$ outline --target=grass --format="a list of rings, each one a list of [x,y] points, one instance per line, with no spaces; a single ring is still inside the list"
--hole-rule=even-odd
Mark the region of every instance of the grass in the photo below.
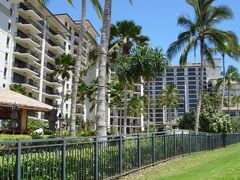
[[[121,178],[127,180],[159,180],[163,179],[170,180],[203,180],[201,179],[208,180],[225,180],[240,179],[240,144],[234,144],[226,148],[218,149],[219,150],[201,152],[173,160],[142,170],[128,176]]]

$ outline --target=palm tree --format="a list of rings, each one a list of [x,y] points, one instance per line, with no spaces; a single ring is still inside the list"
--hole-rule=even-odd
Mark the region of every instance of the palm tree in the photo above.
[[[146,36],[142,35],[142,27],[138,25],[136,25],[134,21],[131,21],[125,20],[123,21],[119,21],[115,24],[111,26],[110,33],[110,48],[113,48],[120,52],[123,55],[129,56],[130,55],[130,51],[132,48],[132,47],[137,45],[140,46],[147,45],[149,38]]]
[[[144,81],[147,85],[147,119],[147,132],[149,132],[149,124],[150,104],[151,103],[150,96],[150,81],[153,79],[162,71],[168,66],[168,59],[167,59],[162,51],[162,49],[154,48],[146,46],[139,46],[133,49],[132,62],[133,66],[131,71],[130,72],[133,76],[134,74],[135,79],[140,79],[138,78],[143,77]]]
[[[212,48],[211,51],[215,53],[220,53],[222,57],[222,66],[223,70],[222,73],[223,79],[223,83],[221,102],[221,110],[223,111],[225,96],[225,72],[226,74],[225,67],[225,55],[228,55],[229,57],[235,59],[236,61],[239,56],[240,51],[237,49],[239,48],[231,47],[232,44],[228,45],[230,44],[224,43],[225,46],[224,47]],[[225,48],[226,49],[221,49],[221,48]]]
[[[237,115],[239,118],[239,108],[240,100],[240,96],[235,96],[232,98],[232,102],[233,106],[237,106]]]
[[[219,88],[222,84],[223,86],[224,79],[225,79],[226,87],[227,85],[228,95],[228,113],[230,113],[230,91],[232,88],[232,83],[235,82],[239,83],[240,81],[240,75],[237,68],[232,66],[229,66],[225,75],[225,78],[221,78],[220,77],[217,81],[216,87]]]
[[[195,51],[198,46],[200,47],[201,73],[198,96],[197,110],[195,122],[195,131],[198,132],[199,124],[199,120],[200,112],[202,104],[203,82],[204,59],[208,60],[210,64],[214,67],[214,63],[211,52],[209,49],[209,45],[212,45],[217,48],[222,50],[226,49],[224,44],[226,43],[232,48],[237,48],[238,44],[237,36],[233,32],[229,31],[225,31],[216,28],[216,25],[224,20],[233,18],[233,12],[226,6],[213,6],[214,0],[186,0],[186,3],[192,7],[195,13],[194,21],[188,16],[181,15],[178,19],[178,25],[182,26],[187,29],[180,33],[177,40],[171,44],[167,51],[167,55],[171,60],[182,48],[183,50],[179,60],[181,65],[186,64],[188,54],[193,50]]]
[[[61,117],[63,118],[63,109],[65,98],[65,83],[70,79],[72,71],[73,73],[74,71],[74,65],[75,61],[71,55],[69,54],[63,54],[55,58],[55,64],[57,67],[53,73],[51,75],[56,78],[58,78],[60,76],[62,80],[62,82],[61,103],[60,109],[61,113]]]
[[[171,128],[172,128],[172,108],[176,108],[178,105],[179,99],[178,92],[175,85],[172,83],[171,83],[164,89],[160,90],[160,92],[158,98],[158,104],[160,107],[164,107],[164,105],[169,113],[167,113],[167,121],[168,121]]]
[[[119,21],[115,24],[111,26],[110,31],[110,40],[109,49],[111,50],[111,54],[113,66],[114,66],[114,63],[120,65],[127,65],[127,62],[122,63],[122,64],[115,61],[124,61],[125,58],[130,61],[132,60],[126,56],[130,56],[130,50],[135,46],[142,46],[147,44],[149,40],[150,39],[146,36],[142,35],[142,27],[138,25],[136,25],[134,21],[131,21],[125,20],[123,21]],[[126,134],[127,112],[127,107],[128,107],[127,103],[128,87],[128,83],[132,84],[132,82],[128,82],[129,78],[125,77],[123,78],[123,76],[125,76],[127,72],[123,72],[124,73],[116,73],[122,77],[118,78],[124,81],[120,81],[125,85],[124,92],[124,134]],[[125,66],[126,70],[128,72],[129,68]],[[121,56],[123,57],[118,58],[117,55]],[[122,67],[119,67],[122,71]]]
[[[11,90],[15,92],[19,93],[23,95],[26,95],[27,94],[26,90],[25,86],[24,88],[21,84],[13,84],[11,85],[10,86],[10,90]]]
[[[86,0],[81,0],[81,5],[82,3],[81,10],[81,20],[80,29],[79,40],[77,56],[75,63],[75,68],[74,74],[72,80],[72,89],[71,108],[71,134],[72,136],[76,136],[76,129],[75,125],[76,117],[76,106],[77,98],[76,100],[77,95],[77,91],[79,82],[80,74],[81,61],[82,57],[83,41],[84,32],[86,28],[85,29],[86,11]],[[102,10],[99,0],[91,0],[90,2],[92,3],[97,12],[99,17],[102,19]],[[44,4],[45,4],[50,0],[38,0]],[[68,3],[72,5],[74,5],[73,4],[72,0],[67,0]]]

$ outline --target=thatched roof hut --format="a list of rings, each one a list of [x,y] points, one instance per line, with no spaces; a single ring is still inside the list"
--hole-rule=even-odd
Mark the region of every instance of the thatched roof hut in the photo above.
[[[31,111],[37,111],[42,112],[49,111],[53,109],[53,107],[44,103],[43,103],[31,98],[7,89],[0,87],[0,106],[5,107],[13,107],[14,103],[16,104],[18,108],[25,109]]]

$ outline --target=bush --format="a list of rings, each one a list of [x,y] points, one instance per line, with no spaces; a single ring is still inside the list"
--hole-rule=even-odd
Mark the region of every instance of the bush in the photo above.
[[[46,121],[41,120],[37,119],[33,119],[29,118],[27,123],[27,127],[32,131],[36,131],[34,130],[41,128],[45,129],[48,128],[48,122]]]
[[[32,139],[32,136],[28,135],[21,135],[7,134],[0,134],[0,141],[10,141],[11,140],[12,141],[22,139],[20,140],[25,140]]]
[[[87,131],[82,131],[77,134],[78,137],[83,136],[96,136],[96,131],[94,130],[91,130]]]
[[[231,118],[232,130],[234,133],[239,132],[240,132],[240,117],[233,117]]]

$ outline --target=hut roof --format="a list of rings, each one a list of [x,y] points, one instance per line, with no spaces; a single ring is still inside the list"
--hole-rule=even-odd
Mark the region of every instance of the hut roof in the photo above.
[[[21,94],[7,89],[2,87],[0,87],[0,106],[7,107],[11,107],[15,104],[14,103],[16,104],[18,108],[30,110],[28,111],[41,111],[39,112],[49,111],[53,109],[53,107],[51,106],[36,100]]]

